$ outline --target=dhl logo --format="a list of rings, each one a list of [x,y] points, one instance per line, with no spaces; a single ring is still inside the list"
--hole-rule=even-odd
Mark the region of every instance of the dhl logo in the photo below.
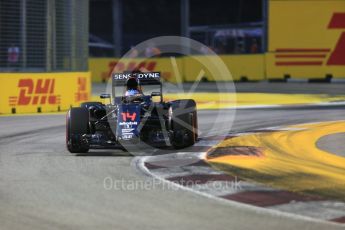
[[[301,49],[297,48],[285,49],[277,49],[276,52],[277,54],[275,56],[277,60],[275,64],[278,66],[320,66],[324,64],[324,60],[329,56],[329,57],[325,63],[329,66],[334,65],[345,65],[345,32],[342,32],[334,49],[332,53],[330,48],[323,48]],[[334,13],[328,26],[328,29],[345,29],[345,13]],[[294,59],[294,61],[286,61],[288,59]],[[303,61],[295,61],[297,59],[303,59]]]
[[[127,71],[140,70],[144,70],[148,72],[152,72],[157,71],[156,66],[157,68],[157,62],[155,61],[142,61],[138,62],[134,61],[126,62],[117,61],[113,61],[108,63],[108,72],[103,72],[101,75],[102,81],[105,81],[110,78],[113,71],[119,73],[121,73]],[[170,72],[162,72],[162,76],[164,79],[168,79],[172,77]]]
[[[79,77],[77,81],[78,89],[76,94],[75,92],[75,102],[87,101],[89,98],[89,94],[87,90],[87,79],[83,77]]]
[[[21,106],[30,105],[43,105],[47,104],[54,105],[60,104],[60,95],[54,94],[55,86],[55,79],[37,79],[36,81],[32,79],[20,79],[18,83],[19,92],[19,96],[9,96],[9,105],[13,107],[17,105]]]

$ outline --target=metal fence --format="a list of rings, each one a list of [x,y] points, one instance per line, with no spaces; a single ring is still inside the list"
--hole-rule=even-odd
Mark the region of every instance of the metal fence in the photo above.
[[[87,70],[88,52],[88,16],[89,0],[0,0],[0,72],[35,72],[68,71],[82,71]]]
[[[254,23],[246,23],[231,25],[207,26],[198,26],[190,27],[189,30],[190,37],[208,46],[210,50],[206,49],[201,50],[199,52],[207,54],[211,49],[218,54],[252,54],[265,52],[265,44],[266,38],[264,24],[261,22],[256,22]]]

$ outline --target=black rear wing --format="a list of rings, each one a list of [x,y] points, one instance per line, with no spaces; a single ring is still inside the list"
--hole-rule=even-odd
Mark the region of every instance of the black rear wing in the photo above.
[[[137,73],[134,72],[130,73],[113,73],[112,76],[112,83],[113,87],[118,86],[125,86],[128,79],[133,77],[137,79],[139,83],[139,85],[162,85],[161,80],[161,76],[160,72],[155,72]]]

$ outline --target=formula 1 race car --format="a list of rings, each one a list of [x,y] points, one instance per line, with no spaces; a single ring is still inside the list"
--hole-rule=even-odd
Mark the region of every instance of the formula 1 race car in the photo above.
[[[171,147],[178,149],[187,147],[192,145],[197,141],[198,135],[197,113],[195,101],[190,99],[165,102],[163,101],[161,77],[159,72],[151,72],[147,73],[137,72],[119,73],[112,74],[112,81],[111,94],[101,94],[100,97],[107,100],[109,99],[110,103],[105,105],[99,102],[88,102],[82,103],[80,107],[75,107],[70,109],[67,114],[66,123],[66,141],[67,149],[72,153],[85,153],[92,149],[119,149],[126,150],[128,146],[139,146],[141,143],[154,148]],[[150,90],[149,87],[156,87],[155,91]]]

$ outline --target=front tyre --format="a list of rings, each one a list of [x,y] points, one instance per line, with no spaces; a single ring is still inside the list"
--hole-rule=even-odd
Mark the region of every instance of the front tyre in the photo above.
[[[173,101],[169,109],[169,128],[172,132],[172,136],[171,141],[173,148],[179,149],[191,146],[197,141],[198,136],[198,132],[197,113],[196,104],[194,100],[176,100],[178,101]]]
[[[69,152],[72,153],[85,153],[89,151],[89,148],[87,144],[83,142],[82,137],[84,134],[88,134],[89,126],[89,114],[88,110],[84,107],[79,107],[77,108],[71,108],[68,112],[66,118],[66,146]]]

